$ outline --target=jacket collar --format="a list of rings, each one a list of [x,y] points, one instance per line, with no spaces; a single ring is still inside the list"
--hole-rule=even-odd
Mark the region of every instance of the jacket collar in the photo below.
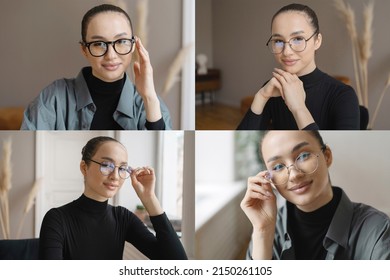
[[[134,99],[136,92],[135,86],[133,84],[130,80],[128,75],[125,72],[126,77],[124,85],[121,94],[116,110],[123,114],[127,115],[128,117],[133,118],[134,116],[134,112],[133,107]],[[85,79],[83,73],[82,69],[77,76],[75,82],[75,89],[76,107],[78,111],[86,107],[91,105],[95,106],[90,93]]]

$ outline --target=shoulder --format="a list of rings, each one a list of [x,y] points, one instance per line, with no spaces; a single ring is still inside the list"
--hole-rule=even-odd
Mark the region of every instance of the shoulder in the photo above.
[[[323,84],[326,88],[328,91],[336,93],[353,93],[355,96],[356,94],[353,88],[349,85],[333,77],[328,74],[321,71],[322,80]]]
[[[355,223],[361,223],[365,225],[365,226],[369,228],[376,227],[389,227],[390,225],[390,219],[386,214],[371,206],[361,203],[356,203],[352,202],[353,206],[354,220]]]

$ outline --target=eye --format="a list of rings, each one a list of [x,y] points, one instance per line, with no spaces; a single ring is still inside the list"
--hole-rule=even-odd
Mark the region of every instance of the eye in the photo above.
[[[296,160],[297,161],[302,162],[310,158],[311,154],[310,152],[304,152],[300,153]]]
[[[273,39],[273,44],[278,47],[282,47],[284,45],[284,41],[283,41],[279,39],[275,39],[274,41]]]
[[[292,38],[290,41],[292,44],[297,45],[302,44],[303,40],[304,41],[306,40],[302,37],[294,37],[296,38]]]
[[[101,165],[101,167],[108,169],[114,169],[115,167],[115,165],[111,162],[102,162]]]
[[[116,41],[115,44],[122,45],[130,45],[130,40],[126,39],[120,39]]]
[[[122,166],[120,166],[119,169],[120,172],[129,172],[130,174],[129,169],[129,167],[124,165]]]
[[[96,41],[98,42],[92,42],[90,45],[95,48],[106,48],[106,44],[105,43],[101,41]]]
[[[282,171],[285,167],[285,165],[280,163],[277,164],[272,167],[272,171],[277,172],[278,172]]]

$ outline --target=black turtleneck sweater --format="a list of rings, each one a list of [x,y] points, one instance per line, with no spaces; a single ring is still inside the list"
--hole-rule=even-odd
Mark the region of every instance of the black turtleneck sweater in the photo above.
[[[112,82],[105,82],[93,76],[91,67],[87,67],[83,69],[83,74],[93,101],[96,107],[96,110],[89,130],[124,130],[114,119],[113,116],[118,104],[126,78],[126,74],[122,79]],[[162,117],[161,119],[155,122],[148,122],[146,119],[145,127],[149,130],[165,130],[165,123]]]
[[[341,197],[341,192],[339,189],[333,188],[334,195],[330,202],[318,209],[312,212],[306,212],[302,211],[295,206],[289,203],[288,220],[288,226],[291,232],[291,237],[295,251],[295,258],[299,260],[318,260],[325,259],[327,253],[323,245],[323,241],[325,237],[338,205]]]
[[[83,195],[80,198],[70,203],[58,208],[54,208],[48,211],[43,220],[40,235],[40,249],[39,253],[41,259],[122,259],[125,241],[128,241],[150,259],[187,259],[186,254],[177,235],[169,221],[165,213],[158,216],[150,217],[151,221],[156,232],[156,236],[150,232],[144,224],[130,211],[120,206],[114,207],[105,202],[99,202],[88,198]]]
[[[360,111],[357,97],[355,91],[349,86],[324,73],[317,68],[314,71],[306,75],[299,77],[303,84],[306,95],[305,103],[315,122],[309,125],[303,129],[318,130],[337,130],[360,129]],[[261,115],[254,114],[250,108],[237,128],[239,130],[257,130],[274,129],[297,130],[298,128],[293,115],[289,110],[281,96],[269,99]]]

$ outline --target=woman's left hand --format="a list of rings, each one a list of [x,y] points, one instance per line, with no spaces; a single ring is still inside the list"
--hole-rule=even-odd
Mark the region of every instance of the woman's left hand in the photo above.
[[[146,117],[149,122],[154,122],[159,120],[162,116],[161,114],[160,103],[155,90],[153,76],[153,69],[150,60],[148,51],[146,50],[141,41],[137,36],[135,46],[140,61],[134,62],[135,83],[137,90],[144,101],[146,113]]]
[[[301,129],[314,122],[314,120],[311,114],[307,108],[305,103],[306,95],[302,82],[296,74],[292,74],[281,69],[275,68],[275,72],[273,72],[273,76],[279,81],[283,89],[282,96],[288,108],[294,116],[299,129]]]
[[[140,199],[145,207],[150,216],[154,216],[159,215],[163,213],[161,206],[155,194],[155,181],[156,181],[154,169],[150,167],[141,167],[139,168],[133,169],[130,176],[132,185],[137,195]]]

